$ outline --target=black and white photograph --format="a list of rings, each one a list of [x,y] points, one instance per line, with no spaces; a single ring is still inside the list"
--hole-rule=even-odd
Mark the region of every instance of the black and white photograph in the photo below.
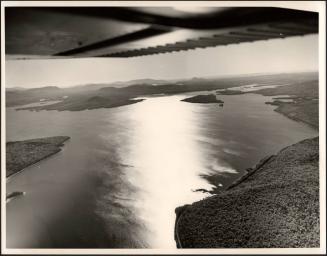
[[[326,3],[322,1],[56,1],[2,1],[1,6],[1,200],[1,251],[5,254],[156,254],[278,254],[297,253],[326,254],[326,49],[325,17]]]

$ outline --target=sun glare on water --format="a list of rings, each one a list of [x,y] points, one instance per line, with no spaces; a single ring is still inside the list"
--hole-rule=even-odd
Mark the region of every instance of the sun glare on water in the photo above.
[[[140,104],[136,105],[132,114],[135,123],[133,139],[134,141],[134,146],[127,158],[135,163],[135,169],[139,170],[140,174],[134,177],[133,183],[140,184],[146,196],[142,197],[139,203],[143,211],[143,217],[147,222],[153,233],[151,246],[155,248],[175,248],[174,236],[175,208],[184,204],[191,203],[204,197],[205,194],[192,192],[192,189],[203,188],[210,189],[210,185],[208,184],[198,176],[203,166],[201,162],[202,156],[195,139],[198,132],[195,124],[196,113],[192,112],[192,106],[179,100],[177,95],[172,97],[161,97],[153,99],[150,98]],[[171,213],[167,216],[167,212]]]

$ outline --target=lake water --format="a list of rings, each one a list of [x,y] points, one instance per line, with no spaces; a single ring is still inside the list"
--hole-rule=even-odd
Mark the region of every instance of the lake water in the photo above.
[[[226,96],[218,96],[225,102],[223,108],[216,104],[195,104],[179,101],[200,92],[170,96],[148,97],[143,102],[118,108],[90,110],[75,112],[41,111],[37,112],[25,111],[16,111],[12,108],[6,108],[6,131],[7,141],[22,140],[42,137],[64,135],[72,137],[65,144],[61,152],[28,168],[18,175],[7,181],[7,193],[15,191],[25,191],[25,195],[14,200],[7,204],[7,246],[15,248],[64,247],[81,247],[71,236],[66,237],[65,232],[74,228],[80,230],[75,234],[90,235],[95,241],[100,230],[94,226],[93,219],[97,220],[104,232],[104,240],[100,243],[93,243],[89,246],[133,248],[176,248],[174,237],[175,208],[202,199],[210,194],[193,191],[200,188],[209,190],[213,187],[202,176],[208,174],[215,174],[221,177],[220,187],[224,188],[241,175],[245,169],[252,166],[267,155],[275,153],[286,146],[306,138],[317,136],[318,132],[303,124],[289,119],[273,111],[275,107],[264,103],[273,99],[254,94]],[[66,209],[73,209],[69,214]]]

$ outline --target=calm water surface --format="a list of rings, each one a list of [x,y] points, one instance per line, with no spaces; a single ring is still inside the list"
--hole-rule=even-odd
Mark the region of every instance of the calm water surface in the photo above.
[[[171,96],[149,97],[143,102],[118,108],[90,110],[75,112],[42,111],[38,112],[24,111],[16,111],[12,108],[7,109],[6,125],[7,141],[22,140],[50,136],[66,135],[71,137],[61,152],[27,169],[7,182],[7,192],[18,191],[26,192],[25,196],[16,199],[7,204],[7,247],[24,247],[61,246],[54,227],[65,232],[66,222],[58,220],[58,216],[71,216],[64,211],[80,200],[78,195],[83,195],[84,205],[73,213],[74,219],[81,232],[90,232],[90,224],[87,220],[77,221],[79,215],[83,213],[100,220],[109,243],[98,246],[115,247],[175,248],[174,236],[175,208],[204,198],[209,194],[193,191],[200,188],[209,190],[213,187],[202,176],[208,174],[217,174],[221,179],[221,188],[225,187],[242,174],[244,169],[253,165],[266,155],[275,153],[284,147],[300,140],[318,135],[318,132],[303,124],[291,120],[273,111],[274,106],[263,104],[272,98],[253,94],[226,96],[219,96],[225,103],[223,108],[215,104],[195,104],[179,101],[184,98],[197,93]],[[92,200],[87,201],[85,190],[93,194]],[[67,246],[79,247],[78,243]]]

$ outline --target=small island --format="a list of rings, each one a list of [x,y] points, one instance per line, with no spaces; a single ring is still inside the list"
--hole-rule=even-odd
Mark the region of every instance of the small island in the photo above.
[[[6,203],[8,203],[12,200],[14,199],[25,195],[25,192],[19,191],[15,191],[6,195]]]
[[[239,90],[234,90],[226,89],[224,90],[216,91],[217,95],[240,95],[245,93]]]
[[[217,99],[215,95],[214,94],[211,94],[207,95],[199,95],[188,98],[186,98],[182,100],[181,101],[193,103],[217,103],[221,104],[225,103],[221,100]]]
[[[67,136],[56,136],[52,137],[41,138],[21,141],[6,142],[6,177],[9,177],[14,174],[33,164],[61,151],[61,147],[65,144],[62,144],[69,139],[71,138]]]

